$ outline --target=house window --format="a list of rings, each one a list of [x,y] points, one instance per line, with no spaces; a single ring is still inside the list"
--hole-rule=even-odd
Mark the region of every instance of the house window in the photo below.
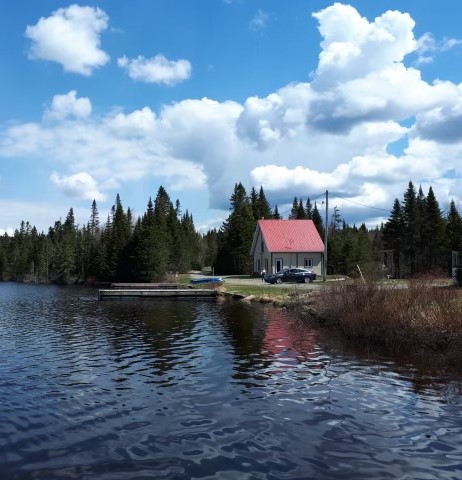
[[[313,267],[313,259],[311,258],[305,258],[304,261],[304,266],[305,268],[309,268]]]
[[[264,243],[262,240],[261,245],[261,253],[264,253]]]
[[[265,269],[268,273],[268,260],[266,257],[264,260]]]

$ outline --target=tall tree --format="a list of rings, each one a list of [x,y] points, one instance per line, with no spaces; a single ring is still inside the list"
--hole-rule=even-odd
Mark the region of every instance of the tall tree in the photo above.
[[[107,233],[106,242],[107,240],[106,249],[106,262],[108,269],[107,275],[109,280],[117,280],[123,272],[120,271],[121,254],[128,244],[132,231],[132,227],[130,223],[130,219],[124,209],[119,194],[116,195],[115,203],[112,207],[110,217],[106,227]]]
[[[432,187],[430,186],[425,202],[425,208],[421,231],[424,261],[422,270],[433,269],[442,263],[440,259],[445,247],[445,222],[437,200],[434,194]]]
[[[415,189],[411,180],[404,195],[402,211],[402,215],[404,223],[404,244],[403,248],[404,256],[404,264],[405,272],[409,274],[414,274],[416,271],[416,264],[419,241],[420,241],[418,215],[418,209]]]
[[[288,217],[288,219],[297,219],[299,212],[299,205],[298,198],[295,196],[293,200],[292,207]]]
[[[297,219],[306,219],[306,212],[303,203],[302,198],[300,198],[297,211]]]
[[[276,220],[282,219],[282,218],[279,212],[277,205],[275,205],[273,215],[273,219],[278,219]]]
[[[221,270],[225,273],[247,273],[251,270],[252,260],[250,256],[250,251],[255,225],[251,203],[249,198],[242,183],[235,184],[234,191],[230,199],[231,207],[231,213],[226,221],[221,227],[218,238],[218,256],[217,260]]]
[[[317,206],[316,201],[312,212],[312,219],[315,226],[318,232],[322,239],[324,239],[324,230],[323,221]]]
[[[269,203],[266,197],[262,186],[260,186],[260,189],[258,194],[257,203],[257,212],[258,216],[256,220],[264,219],[268,219],[272,218],[272,211]]]
[[[394,271],[396,276],[400,279],[401,273],[400,265],[405,243],[405,221],[404,219],[400,201],[396,198],[389,218],[383,228],[383,242],[385,249],[393,251],[392,258],[393,266],[390,265],[390,271]]]
[[[455,205],[454,200],[451,200],[449,210],[447,217],[447,221],[445,231],[447,242],[447,247],[452,251],[462,251],[462,219]]]
[[[312,212],[313,208],[309,197],[308,196],[305,206],[306,218],[308,219],[312,219]]]

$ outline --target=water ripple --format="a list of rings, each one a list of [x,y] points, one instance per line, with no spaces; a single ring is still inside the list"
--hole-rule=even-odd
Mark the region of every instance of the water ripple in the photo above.
[[[2,284],[0,290],[0,462],[3,479],[93,479],[104,480],[156,478],[171,479],[326,479],[415,478],[450,479],[462,477],[461,380],[421,371],[418,365],[399,365],[394,359],[363,357],[348,354],[339,342],[307,326],[301,326],[282,310],[234,303],[158,301],[130,301],[98,302],[94,289]]]

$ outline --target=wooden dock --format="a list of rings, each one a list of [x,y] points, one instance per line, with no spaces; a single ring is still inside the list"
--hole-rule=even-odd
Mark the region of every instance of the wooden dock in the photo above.
[[[111,283],[111,289],[159,289],[163,290],[168,289],[182,289],[193,288],[177,283]]]
[[[180,284],[112,284],[112,289],[99,289],[99,299],[124,298],[211,298],[215,298],[218,294],[217,290],[211,289],[186,287]]]

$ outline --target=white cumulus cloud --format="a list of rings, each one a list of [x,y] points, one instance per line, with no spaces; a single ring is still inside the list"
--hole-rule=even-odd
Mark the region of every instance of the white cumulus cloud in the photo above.
[[[57,172],[53,172],[50,177],[51,181],[68,196],[89,200],[105,200],[105,195],[100,192],[97,186],[97,183],[91,175],[85,172],[81,172],[67,176],[61,175]]]
[[[84,118],[91,115],[92,107],[90,100],[87,98],[77,98],[77,92],[74,90],[62,95],[55,95],[52,100],[51,106],[45,113],[45,117],[50,120],[55,120],[60,121],[66,118]]]
[[[106,64],[109,60],[109,55],[100,48],[100,34],[108,27],[108,17],[102,9],[85,6],[80,6],[75,4],[65,8],[61,8],[55,11],[48,17],[41,17],[36,25],[27,26],[25,34],[32,42],[29,52],[30,58],[56,62],[62,65],[65,71],[81,74],[87,76],[91,75],[93,70]]]
[[[310,82],[291,83],[263,97],[251,96],[241,103],[233,101],[217,101],[209,98],[187,99],[165,105],[155,112],[149,105],[130,111],[115,109],[99,115],[92,112],[90,99],[78,97],[75,91],[53,97],[43,122],[11,123],[0,127],[0,156],[7,158],[26,158],[39,161],[64,174],[53,173],[51,179],[55,186],[70,195],[88,199],[101,198],[110,191],[148,180],[174,190],[201,192],[207,191],[211,208],[228,213],[229,199],[235,183],[241,181],[247,187],[262,185],[272,205],[290,205],[294,196],[312,197],[325,191],[337,192],[344,216],[350,211],[364,212],[358,204],[374,205],[384,211],[366,211],[375,222],[381,214],[386,218],[395,198],[401,197],[410,180],[426,189],[431,183],[441,204],[453,197],[459,203],[462,199],[462,86],[448,81],[423,79],[418,67],[409,67],[404,63],[407,55],[418,55],[419,44],[414,37],[414,20],[407,14],[391,10],[371,21],[361,16],[353,7],[337,3],[315,14],[322,37],[319,64]],[[137,63],[126,58],[118,61],[130,73],[132,66],[140,79],[150,75],[142,70],[151,63],[143,58]],[[177,81],[179,75],[167,68],[163,74],[152,74],[151,79],[165,83]]]
[[[130,59],[125,56],[119,58],[118,63],[119,67],[124,68],[133,80],[149,83],[162,84],[169,86],[173,86],[190,78],[192,69],[191,63],[187,60],[183,59],[173,61],[160,54],[150,58],[146,58],[142,56],[132,59]]]

